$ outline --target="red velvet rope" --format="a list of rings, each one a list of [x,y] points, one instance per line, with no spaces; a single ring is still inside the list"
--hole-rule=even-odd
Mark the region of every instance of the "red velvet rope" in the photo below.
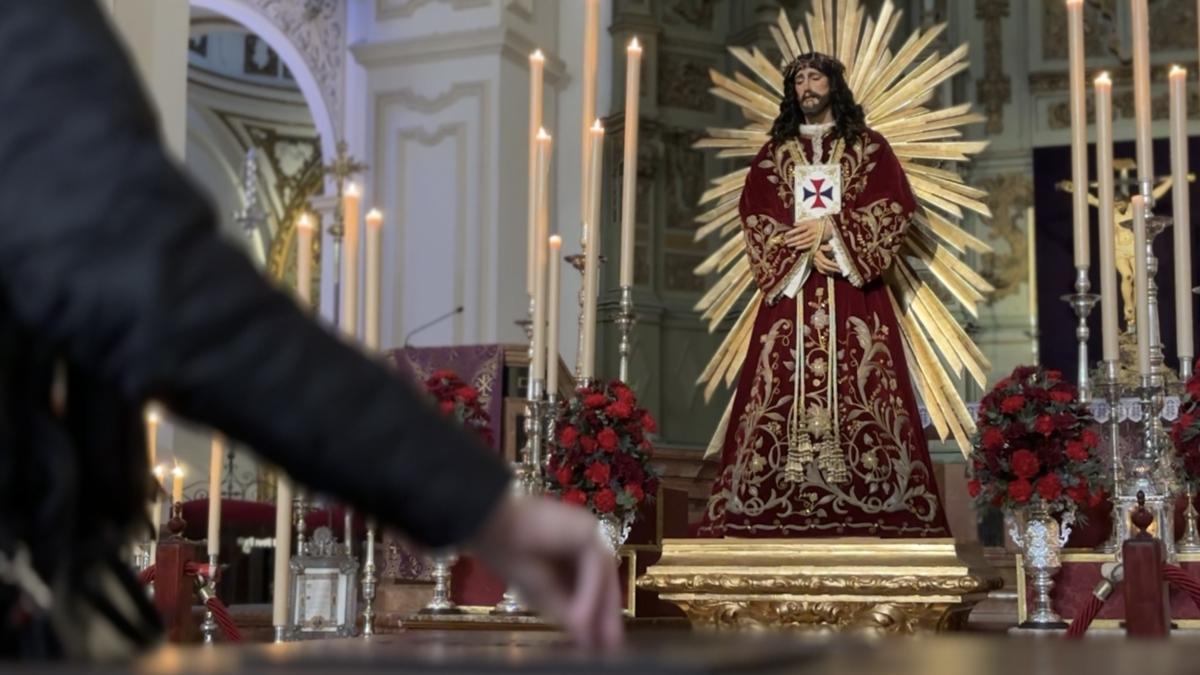
[[[1164,564],[1162,572],[1164,577],[1168,582],[1187,593],[1197,607],[1200,608],[1200,582],[1185,572],[1181,567],[1170,564]]]
[[[1093,593],[1081,612],[1070,625],[1065,636],[1069,639],[1081,639],[1104,605],[1105,601]]]
[[[228,641],[233,642],[242,642],[242,636],[227,608],[219,598],[212,596],[205,604]],[[210,570],[208,565],[201,565],[194,562],[190,562],[185,565],[184,571],[186,576],[195,576],[200,575],[207,576]],[[150,565],[139,573],[138,578],[139,582],[144,585],[151,583],[156,579],[156,565]]]

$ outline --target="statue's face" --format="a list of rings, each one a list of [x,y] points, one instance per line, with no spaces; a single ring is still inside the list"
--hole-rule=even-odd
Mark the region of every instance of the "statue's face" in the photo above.
[[[802,111],[807,119],[811,120],[822,115],[830,105],[830,83],[828,77],[816,68],[807,67],[798,71],[795,76],[794,83],[795,91]]]

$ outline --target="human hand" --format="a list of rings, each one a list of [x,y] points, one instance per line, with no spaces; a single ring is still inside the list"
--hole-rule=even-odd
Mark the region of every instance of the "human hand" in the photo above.
[[[784,244],[800,250],[809,250],[816,244],[819,236],[823,236],[827,239],[829,235],[828,228],[824,228],[822,219],[807,219],[795,223],[792,229],[787,232],[783,238]],[[823,228],[826,232],[822,233]]]
[[[508,495],[501,503],[469,546],[492,570],[513,584],[521,598],[548,618],[564,627],[576,642],[582,646],[609,648],[617,646],[623,641],[622,611],[615,558],[600,539],[597,520],[583,509],[540,497],[519,497]]]
[[[825,244],[817,249],[814,253],[813,258],[813,265],[819,271],[828,276],[840,276],[841,271],[836,261],[830,244]]]

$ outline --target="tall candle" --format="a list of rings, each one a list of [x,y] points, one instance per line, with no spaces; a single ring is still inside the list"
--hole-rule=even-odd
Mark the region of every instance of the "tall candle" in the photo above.
[[[1151,128],[1152,118],[1150,92],[1150,74],[1149,29],[1147,0],[1131,0],[1133,48],[1134,97],[1136,120],[1136,150],[1139,181],[1143,184],[1151,182],[1154,176]]]
[[[1089,268],[1090,262],[1089,220],[1087,158],[1087,126],[1085,97],[1083,0],[1067,0],[1066,5],[1068,17],[1071,127],[1071,143],[1073,195],[1073,218],[1074,264],[1076,268]]]
[[[159,413],[153,406],[147,407],[146,418],[147,448],[148,456],[148,465],[153,468],[157,460],[157,452],[158,430],[160,419]]]
[[[559,235],[554,235],[549,238],[548,247],[549,284],[548,299],[547,375],[547,393],[557,394],[558,379],[559,347],[560,283],[561,272],[560,253],[563,241]]]
[[[532,297],[535,292],[535,276],[537,252],[540,246],[540,241],[537,236],[538,206],[538,198],[536,188],[539,172],[537,165],[539,148],[537,138],[542,129],[543,105],[544,56],[539,48],[529,58],[531,79],[530,90],[529,148],[528,208],[527,243],[527,291]]]
[[[636,187],[639,111],[641,47],[635,37],[630,43],[627,50],[624,150],[624,159],[622,189],[622,201],[620,277],[619,282],[622,287],[633,286],[634,254],[634,235],[636,211]]]
[[[1150,356],[1150,347],[1151,343],[1148,286],[1148,269],[1145,200],[1140,194],[1132,198],[1134,221],[1134,236],[1136,317],[1137,345],[1139,374],[1143,377],[1149,377],[1151,373]]]
[[[366,246],[364,304],[364,327],[363,344],[370,351],[378,351],[380,343],[380,305],[381,283],[381,255],[383,214],[377,209],[371,209],[366,216]]]
[[[1171,135],[1170,142],[1173,183],[1173,238],[1175,261],[1175,300],[1177,339],[1177,354],[1181,357],[1194,357],[1194,346],[1192,316],[1193,293],[1190,230],[1190,197],[1187,177],[1189,166],[1187,123],[1187,70],[1176,66],[1171,69],[1169,78]]]
[[[183,467],[176,463],[172,470],[172,503],[178,502],[182,502],[183,490],[183,482],[184,472]]]
[[[586,231],[591,211],[589,200],[590,196],[592,163],[590,157],[592,145],[588,130],[596,116],[595,107],[600,21],[599,0],[586,0],[583,48],[581,134],[581,221],[584,225],[584,237],[587,237]]]
[[[154,504],[151,516],[153,539],[157,540],[161,529],[162,519],[162,497],[164,489],[165,470],[162,465],[156,465],[152,471],[155,478],[155,485],[153,503]]]
[[[1031,327],[1036,328],[1038,324],[1037,285],[1036,223],[1035,209],[1031,206],[1026,209],[1028,264],[1029,308]]]
[[[272,602],[273,626],[286,626],[288,622],[287,612],[290,584],[291,530],[293,489],[290,480],[280,471],[277,475],[275,535],[275,556],[273,568],[273,591]]]
[[[1098,181],[1098,205],[1100,262],[1099,269],[1101,300],[1101,328],[1103,343],[1103,360],[1107,362],[1119,362],[1118,329],[1118,303],[1115,258],[1115,197],[1113,155],[1112,83],[1108,73],[1102,73],[1095,79],[1096,149],[1096,161]]]
[[[312,242],[314,231],[314,224],[309,214],[305,213],[299,217],[296,225],[297,235],[297,261],[296,265],[297,283],[297,294],[303,306],[310,309],[312,302],[312,265],[313,261]]]
[[[221,477],[225,446],[224,440],[220,434],[214,434],[211,441],[209,481],[207,552],[209,556],[218,555],[220,540],[219,536],[221,515]]]
[[[590,136],[592,141],[589,198],[590,209],[587,220],[587,241],[585,247],[584,302],[583,340],[580,376],[585,379],[594,379],[598,290],[600,235],[600,191],[602,179],[602,153],[604,130],[598,118],[590,129]]]
[[[532,361],[531,380],[545,380],[546,333],[546,298],[547,250],[544,244],[548,235],[548,192],[550,155],[552,144],[552,137],[541,128],[538,135],[539,152],[538,157],[539,174],[537,178],[539,189],[536,211],[537,215],[537,233],[542,244],[538,246],[535,252],[535,260],[537,267],[534,281],[533,354]]]
[[[354,338],[358,336],[358,290],[359,276],[358,272],[359,238],[360,191],[356,184],[350,182],[343,196],[343,223],[344,233],[342,243],[342,261],[340,323],[340,327],[344,335]]]

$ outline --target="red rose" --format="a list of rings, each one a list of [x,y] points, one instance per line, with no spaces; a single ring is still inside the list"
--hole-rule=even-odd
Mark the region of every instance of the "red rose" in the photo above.
[[[1086,484],[1081,484],[1074,487],[1067,488],[1065,491],[1070,499],[1080,506],[1086,505],[1089,497],[1089,492]]]
[[[624,486],[625,491],[635,502],[639,503],[644,499],[645,495],[641,487],[635,484],[629,484]]]
[[[648,411],[643,414],[641,421],[643,430],[648,433],[655,433],[657,430],[657,425],[655,420]]]
[[[1187,392],[1193,400],[1200,399],[1200,376],[1193,376],[1188,382],[1186,386]]]
[[[445,369],[440,369],[435,371],[431,374],[430,379],[435,380],[454,380],[458,378],[457,374],[453,370]]]
[[[556,479],[561,486],[565,487],[572,483],[573,475],[573,469],[565,466],[558,469],[555,474]]]
[[[1045,374],[1047,381],[1054,382],[1058,381],[1062,379],[1062,375],[1061,371],[1057,370],[1050,369],[1045,372]]]
[[[583,404],[589,408],[601,408],[608,404],[609,398],[603,394],[598,393],[596,394],[590,394],[584,397]]]
[[[1029,481],[1022,479],[1009,483],[1007,490],[1008,496],[1015,501],[1019,503],[1024,503],[1028,501],[1032,495],[1033,487]]]
[[[596,440],[592,437],[588,436],[583,436],[578,440],[583,451],[590,454],[596,450],[597,444]]]
[[[593,504],[596,510],[600,513],[610,513],[616,508],[616,494],[610,489],[606,488],[596,493],[593,498]]]
[[[1088,448],[1095,448],[1099,446],[1100,440],[1098,435],[1090,429],[1084,429],[1081,434],[1081,440]]]
[[[1044,500],[1049,501],[1055,500],[1062,495],[1063,486],[1057,474],[1051,473],[1037,480],[1037,492]]]
[[[1089,460],[1090,455],[1088,450],[1082,441],[1073,440],[1067,443],[1066,455],[1072,460],[1081,462]]]
[[[568,425],[563,427],[559,434],[559,446],[566,448],[573,448],[578,438],[578,431],[574,426]]]
[[[1035,454],[1026,449],[1021,449],[1013,453],[1011,460],[1011,465],[1013,473],[1020,478],[1025,479],[1031,478],[1037,474],[1040,469],[1040,462]]]
[[[1069,403],[1075,398],[1071,391],[1064,389],[1055,389],[1050,392],[1050,397],[1054,402],[1061,403]]]
[[[587,497],[585,493],[578,489],[573,489],[568,491],[562,496],[562,501],[580,506],[584,506],[587,501]]]
[[[1045,436],[1049,436],[1054,431],[1055,427],[1053,418],[1049,414],[1038,415],[1034,425],[1034,430],[1039,433]]]
[[[617,400],[631,406],[635,403],[636,398],[631,389],[624,385],[618,384],[613,387],[612,391]]]
[[[599,462],[593,462],[585,471],[585,477],[594,484],[598,486],[602,486],[607,485],[610,478],[610,467],[606,464]]]
[[[1018,412],[1024,407],[1025,401],[1024,397],[1020,395],[1012,395],[1012,396],[1005,397],[1001,403],[1001,410],[1005,413],[1013,414]]]
[[[475,388],[468,386],[463,386],[455,391],[455,397],[467,403],[473,403],[478,399],[479,393]]]
[[[1025,435],[1028,431],[1026,427],[1022,422],[1015,421],[1004,427],[1004,432],[1007,438],[1011,441],[1019,438]]]
[[[977,479],[968,480],[967,486],[968,494],[973,498],[978,497],[982,490],[981,482]]]
[[[630,417],[632,413],[631,407],[626,403],[619,401],[608,405],[605,409],[605,414],[614,419],[621,420]]]
[[[441,412],[445,415],[449,415],[455,412],[456,406],[456,402],[448,400],[444,400],[440,402],[440,408]]]
[[[619,443],[619,439],[615,431],[610,428],[603,428],[597,435],[597,441],[600,447],[606,451],[610,452],[616,449]]]
[[[1005,440],[1003,432],[999,428],[989,426],[984,429],[981,435],[981,444],[985,450],[997,450],[1003,447]]]

